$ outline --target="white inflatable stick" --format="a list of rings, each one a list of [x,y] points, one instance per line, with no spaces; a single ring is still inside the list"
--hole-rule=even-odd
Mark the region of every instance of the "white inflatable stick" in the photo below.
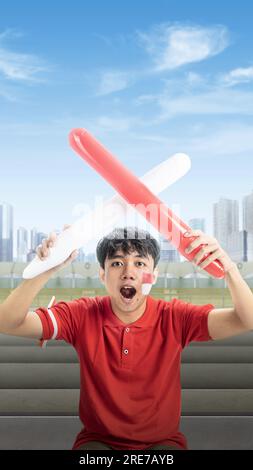
[[[66,260],[73,251],[82,247],[95,238],[99,237],[113,229],[119,218],[126,214],[128,205],[122,197],[116,194],[99,208],[88,215],[77,220],[70,227],[59,234],[54,245],[50,250],[49,256],[44,260],[40,260],[37,255],[28,266],[23,270],[23,279],[30,279],[60,264]],[[177,153],[153,168],[142,177],[140,179],[153,194],[157,195],[181,178],[188,172],[191,166],[190,158],[185,153]]]

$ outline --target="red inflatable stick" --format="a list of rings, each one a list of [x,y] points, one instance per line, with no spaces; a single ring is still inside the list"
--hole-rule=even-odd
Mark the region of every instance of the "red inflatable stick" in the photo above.
[[[190,261],[195,257],[196,253],[200,250],[202,245],[198,247],[189,254],[185,254],[185,250],[196,237],[184,237],[185,233],[190,230],[189,226],[181,220],[131,172],[126,168],[88,132],[83,128],[71,130],[69,137],[71,147],[93,168],[130,204],[139,212],[167,239],[173,244],[184,257]],[[211,275],[218,278],[223,278],[225,274],[222,264],[217,259],[204,268]],[[202,261],[209,255],[204,255]]]

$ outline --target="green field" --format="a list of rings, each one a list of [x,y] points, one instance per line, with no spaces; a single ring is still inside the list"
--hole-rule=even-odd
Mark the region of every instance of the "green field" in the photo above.
[[[201,304],[211,303],[219,308],[224,307],[232,306],[232,301],[228,289],[218,288],[179,288],[175,289],[153,288],[150,294],[155,298],[160,298],[169,301],[173,298],[179,298],[185,301],[200,305]],[[40,306],[44,307],[47,306],[53,294],[56,298],[56,302],[63,301],[67,302],[73,299],[88,296],[90,297],[107,295],[105,290],[102,288],[87,289],[75,288],[61,288],[57,289],[43,288],[36,297],[31,307],[36,308]],[[0,288],[0,303],[2,303],[7,296],[12,292],[12,289],[4,288]]]

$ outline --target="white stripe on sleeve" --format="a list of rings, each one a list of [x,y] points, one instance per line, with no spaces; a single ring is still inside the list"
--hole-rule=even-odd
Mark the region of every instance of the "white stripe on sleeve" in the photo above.
[[[53,324],[54,331],[52,336],[51,339],[55,339],[58,333],[58,327],[56,319],[52,311],[48,308],[47,310]]]
[[[50,301],[47,307],[48,311],[49,314],[53,324],[54,330],[54,331],[53,335],[51,339],[54,339],[58,332],[58,328],[57,323],[53,314],[49,309],[53,304],[55,300],[55,296],[53,296]],[[41,342],[41,346],[42,348],[46,348],[47,342],[49,340],[42,340]],[[55,327],[56,324],[56,329]],[[56,331],[56,335],[55,333]]]

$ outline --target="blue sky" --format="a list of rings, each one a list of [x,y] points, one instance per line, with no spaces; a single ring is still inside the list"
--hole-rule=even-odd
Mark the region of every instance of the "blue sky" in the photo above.
[[[0,200],[12,203],[15,211],[15,227],[22,225],[29,229],[35,226],[41,231],[48,232],[76,220],[76,207],[86,203],[92,207],[96,196],[109,197],[115,192],[68,147],[68,132],[75,127],[86,127],[130,169],[140,176],[175,152],[188,152],[192,162],[192,169],[183,179],[161,194],[161,199],[171,207],[180,205],[180,215],[186,222],[193,217],[205,217],[207,221],[207,232],[212,233],[212,205],[220,196],[240,200],[253,190],[253,91],[252,2],[243,0],[239,2],[156,1],[132,0],[125,2],[94,0],[33,3],[29,1],[10,1],[1,6],[0,29]]]

